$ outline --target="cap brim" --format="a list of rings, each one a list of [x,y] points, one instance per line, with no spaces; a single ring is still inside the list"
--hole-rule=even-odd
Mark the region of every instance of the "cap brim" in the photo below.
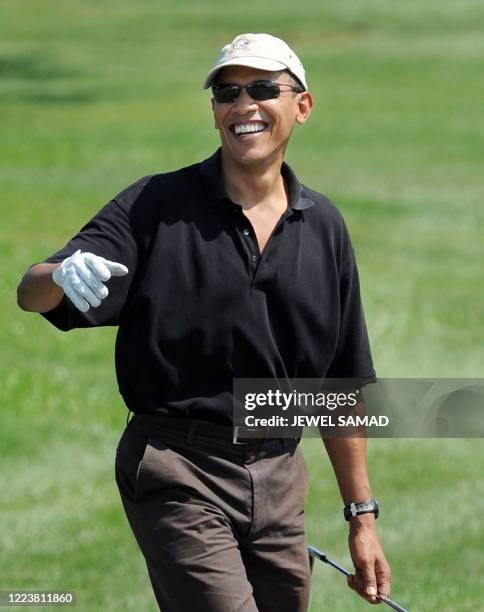
[[[208,74],[203,85],[203,89],[208,89],[211,85],[217,73],[223,68],[229,66],[244,66],[269,71],[278,71],[287,69],[286,65],[277,61],[259,57],[238,57],[240,58],[235,58],[222,63],[214,67]]]

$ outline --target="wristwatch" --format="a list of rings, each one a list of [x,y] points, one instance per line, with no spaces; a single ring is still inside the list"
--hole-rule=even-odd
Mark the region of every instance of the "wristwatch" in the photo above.
[[[368,513],[373,513],[377,519],[378,518],[379,512],[379,505],[377,499],[371,499],[371,500],[360,502],[352,502],[344,507],[344,517],[346,521],[348,521],[355,516]]]

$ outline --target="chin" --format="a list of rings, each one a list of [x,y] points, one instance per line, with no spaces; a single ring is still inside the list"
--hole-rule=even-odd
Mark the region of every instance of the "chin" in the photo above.
[[[258,147],[250,147],[243,151],[236,151],[228,146],[224,148],[226,156],[237,162],[242,164],[249,165],[264,162],[274,157],[276,152],[273,150],[268,151]]]
[[[265,160],[268,156],[260,152],[254,152],[248,151],[247,153],[241,154],[236,155],[232,154],[232,158],[237,160],[243,163],[250,163],[259,162]]]

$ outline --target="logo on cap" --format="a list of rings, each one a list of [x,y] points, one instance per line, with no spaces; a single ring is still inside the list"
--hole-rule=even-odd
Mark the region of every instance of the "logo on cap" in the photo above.
[[[249,40],[246,38],[242,38],[237,40],[232,44],[233,49],[239,49],[244,48],[249,45]]]

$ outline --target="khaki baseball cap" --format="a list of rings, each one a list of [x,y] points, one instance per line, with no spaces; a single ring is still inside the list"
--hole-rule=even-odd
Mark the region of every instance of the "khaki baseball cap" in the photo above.
[[[281,39],[265,33],[245,33],[235,37],[233,41],[222,48],[218,60],[208,74],[203,85],[203,89],[209,89],[218,71],[227,66],[245,66],[270,71],[289,70],[302,84],[306,90],[308,89],[303,65],[293,50]]]

